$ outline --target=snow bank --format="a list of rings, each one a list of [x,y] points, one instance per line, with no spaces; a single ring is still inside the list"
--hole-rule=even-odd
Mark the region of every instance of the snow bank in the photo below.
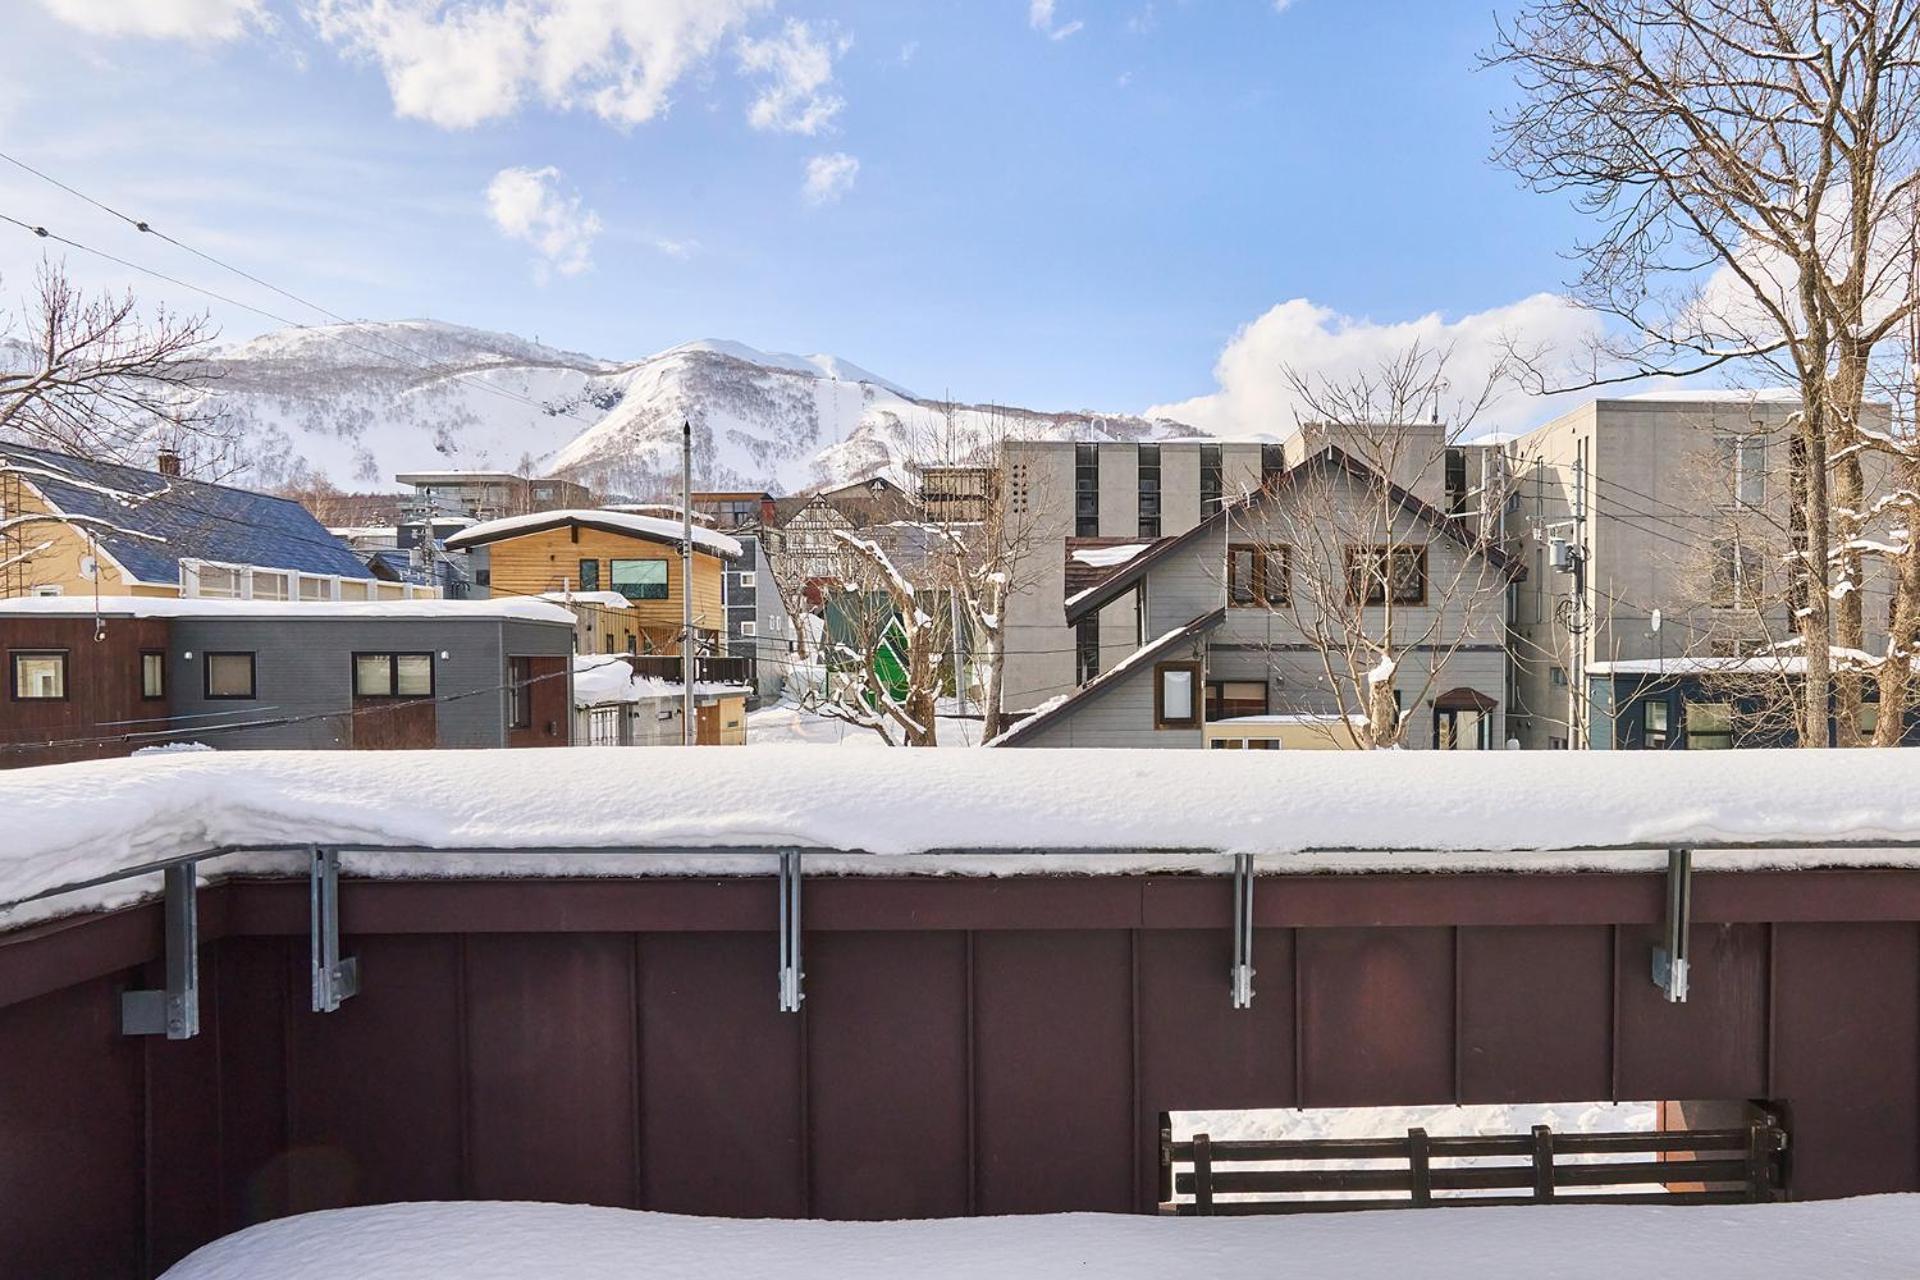
[[[575,707],[588,707],[617,703],[630,703],[683,696],[682,684],[655,677],[635,675],[633,666],[618,655],[576,655],[573,661]],[[748,685],[696,680],[695,693],[699,696],[743,695],[752,692]]]
[[[1646,843],[1920,841],[1920,751],[1227,753],[1139,750],[891,751],[882,770],[849,767],[845,754],[750,746],[721,748],[359,752],[211,752],[85,762],[0,772],[0,806],[8,832],[0,847],[0,903],[204,849],[309,843],[470,851],[540,847],[680,850],[772,845],[847,852],[841,864],[877,862],[872,856],[996,850],[943,869],[980,873],[1103,870],[1193,864],[1190,851],[1272,855],[1267,870],[1644,867],[1649,856],[1567,851]],[[539,856],[419,857],[391,854],[349,864],[360,874],[485,874],[489,860],[539,875]],[[1920,865],[1920,853],[1870,849],[1721,854],[1721,865]],[[1048,850],[1116,850],[1107,865],[1046,855]],[[658,870],[712,870],[711,859],[682,860]]]
[[[684,530],[681,521],[623,511],[594,508],[590,509],[558,509],[485,521],[466,528],[446,539],[445,546],[450,550],[482,545],[505,536],[566,525],[573,522],[627,533],[655,541],[679,545]],[[694,544],[727,559],[738,559],[743,553],[742,546],[734,539],[695,522],[691,531]]]
[[[1754,1276],[1817,1276],[1875,1280],[1912,1276],[1911,1242],[1920,1234],[1920,1195],[1889,1195],[1800,1204],[1717,1206],[1526,1206],[1242,1219],[1077,1214],[865,1223],[695,1218],[590,1206],[519,1203],[419,1203],[326,1211],[263,1223],[206,1246],[165,1273],[165,1280],[337,1280],[415,1280],[434,1275],[476,1280],[629,1280],[633,1277],[786,1277],[793,1280],[972,1280],[977,1277],[1089,1276],[1107,1280],[1163,1280],[1167,1277],[1378,1280],[1476,1280],[1488,1276],[1551,1276],[1558,1280],[1604,1280],[1672,1272],[1681,1260],[1689,1280],[1747,1280]]]

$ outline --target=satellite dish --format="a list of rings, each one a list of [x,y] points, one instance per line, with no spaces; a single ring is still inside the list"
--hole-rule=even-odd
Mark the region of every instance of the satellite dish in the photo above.
[[[1649,627],[1652,632],[1657,633],[1661,630],[1662,620],[1661,610],[1655,607],[1651,612],[1649,618]]]

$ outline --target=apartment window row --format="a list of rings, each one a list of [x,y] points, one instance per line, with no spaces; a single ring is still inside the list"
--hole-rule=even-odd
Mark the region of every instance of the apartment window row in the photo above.
[[[1162,532],[1161,463],[1160,448],[1156,445],[1140,445],[1138,449],[1138,536],[1145,538],[1159,538]]]
[[[1279,444],[1262,444],[1261,449],[1261,485],[1263,489],[1271,490],[1285,473],[1286,468],[1284,446]]]
[[[1076,445],[1075,468],[1075,504],[1076,536],[1086,537],[1099,536],[1099,446],[1090,444]]]
[[[1200,515],[1203,520],[1218,511],[1222,505],[1224,472],[1221,445],[1201,445],[1199,450],[1200,456],[1199,488],[1200,492]]]
[[[1425,605],[1428,592],[1428,560],[1426,546],[1375,546],[1346,548],[1346,572],[1349,604],[1375,606],[1391,603],[1397,605]]]
[[[1684,732],[1687,748],[1693,750],[1733,748],[1733,705],[1727,701],[1689,702],[1684,705],[1683,716]],[[1668,748],[1674,741],[1671,706],[1667,698],[1645,700],[1641,705],[1642,734],[1645,747],[1655,749]]]
[[[1754,507],[1762,505],[1765,499],[1765,437],[1753,435],[1722,435],[1716,441],[1721,464],[1734,504],[1739,506]]]
[[[1712,566],[1709,603],[1719,608],[1753,607],[1761,602],[1763,587],[1763,557],[1759,548],[1743,544],[1738,537],[1714,540],[1712,552]]]
[[[1290,598],[1291,548],[1283,545],[1230,544],[1228,559],[1228,601],[1235,607],[1285,606]]]

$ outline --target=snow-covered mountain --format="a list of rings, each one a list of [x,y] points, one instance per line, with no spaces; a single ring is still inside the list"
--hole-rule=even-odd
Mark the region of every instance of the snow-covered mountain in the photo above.
[[[429,321],[288,329],[218,351],[217,399],[243,441],[252,483],[268,487],[324,479],[347,490],[392,489],[394,474],[409,470],[480,468],[569,474],[607,490],[639,496],[678,482],[681,422],[692,423],[698,486],[791,491],[885,472],[902,481],[909,458],[953,458],[992,437],[1137,440],[1198,434],[1172,421],[1085,413],[1047,413],[1001,406],[938,404],[836,356],[789,356],[718,340],[692,342],[628,363],[549,348],[520,338]]]

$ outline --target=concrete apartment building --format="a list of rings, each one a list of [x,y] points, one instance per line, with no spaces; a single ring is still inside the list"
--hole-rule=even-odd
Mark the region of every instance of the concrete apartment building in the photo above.
[[[1785,562],[1793,519],[1789,497],[1792,401],[1743,392],[1668,393],[1590,401],[1507,445],[1514,483],[1506,514],[1509,548],[1528,570],[1511,603],[1511,732],[1530,750],[1613,746],[1620,720],[1649,731],[1627,735],[1635,745],[1715,745],[1726,739],[1724,693],[1689,719],[1690,696],[1676,687],[1677,660],[1743,659],[1793,635]],[[1884,645],[1888,591],[1869,560],[1864,607],[1870,651]],[[1556,555],[1556,538],[1584,556],[1584,593],[1566,553]]]

